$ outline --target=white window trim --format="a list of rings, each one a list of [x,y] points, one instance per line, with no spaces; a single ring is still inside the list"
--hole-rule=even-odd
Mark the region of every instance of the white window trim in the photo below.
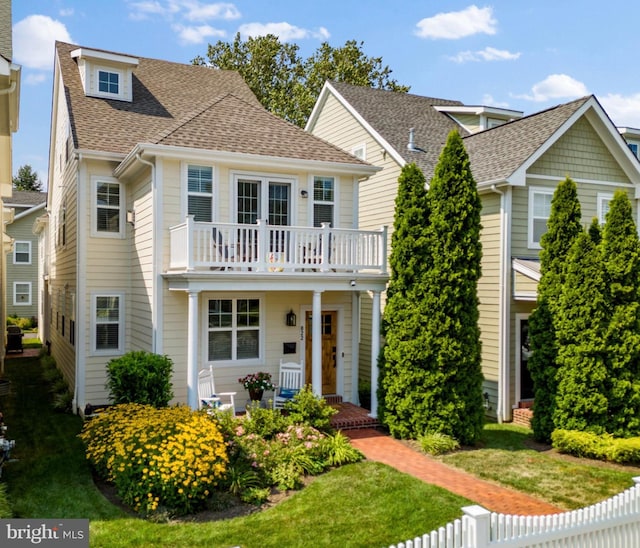
[[[94,80],[94,89],[95,95],[101,97],[121,100],[125,99],[124,89],[125,87],[125,79],[126,75],[125,72],[117,68],[99,65],[95,65],[93,70]],[[118,93],[116,94],[108,92],[99,91],[99,71],[117,74],[118,76]]]
[[[238,183],[239,179],[248,179],[260,182],[260,204],[261,210],[258,219],[268,219],[268,211],[269,183],[288,184],[290,187],[290,203],[289,226],[293,226],[297,223],[296,212],[296,206],[295,199],[298,193],[298,183],[297,178],[288,177],[284,175],[273,175],[262,172],[235,172],[234,170],[231,174],[233,192],[232,193],[232,223],[236,223],[238,216],[237,206],[238,200]]]
[[[266,363],[265,353],[266,349],[266,307],[264,294],[250,293],[252,294],[208,294],[203,296],[203,300],[201,304],[202,315],[201,328],[201,335],[202,363],[219,367],[230,367],[264,366]],[[258,299],[260,308],[259,319],[260,324],[259,329],[259,354],[258,358],[245,359],[241,360],[224,360],[210,361],[208,357],[208,308],[210,300],[242,300],[244,299]]]
[[[546,187],[529,187],[528,200],[528,233],[527,237],[528,241],[528,247],[531,249],[541,249],[540,242],[533,242],[534,226],[533,219],[534,203],[534,194],[545,194],[553,196],[555,189]]]
[[[214,222],[218,219],[218,210],[217,205],[219,201],[219,187],[218,183],[219,177],[218,171],[216,165],[207,162],[189,161],[183,161],[180,168],[181,176],[181,218],[186,219],[188,212],[188,200],[190,193],[188,189],[188,170],[189,166],[208,167],[212,169],[212,194],[211,192],[212,206],[211,217]],[[209,196],[205,193],[193,193],[193,195],[204,196]]]
[[[17,240],[14,242],[13,257],[13,265],[27,266],[32,264],[32,242],[27,240]],[[17,261],[17,256],[18,252],[17,248],[17,244],[28,244],[28,261]]]
[[[604,201],[610,202],[613,200],[614,194],[612,193],[600,193],[600,191],[597,195],[597,217],[599,221],[600,225],[604,225],[606,221],[606,213],[604,210]]]
[[[327,204],[332,203],[333,207],[333,224],[332,228],[336,228],[340,226],[339,220],[340,216],[339,205],[340,202],[339,197],[339,190],[340,192],[339,184],[340,178],[337,176],[332,174],[312,173],[309,178],[309,191],[310,195],[309,206],[309,226],[314,226],[314,204]],[[334,197],[333,202],[320,201],[316,201],[314,197],[314,182],[316,177],[323,178],[331,178],[334,182]]]
[[[98,238],[106,238],[123,239],[125,236],[126,206],[125,186],[116,178],[105,176],[91,176],[91,236]],[[119,232],[97,231],[97,212],[98,208],[97,199],[97,189],[98,183],[106,183],[117,184],[119,187],[119,195],[120,199],[119,210]]]
[[[91,293],[91,317],[90,321],[91,325],[90,339],[91,343],[91,355],[96,356],[114,355],[115,356],[124,354],[125,340],[124,342],[125,334],[125,292],[100,291]],[[117,349],[99,349],[96,347],[97,343],[96,336],[96,327],[98,323],[96,320],[97,306],[97,297],[119,297],[119,309],[120,313],[118,335],[119,344]]]
[[[13,306],[32,306],[32,282],[28,281],[13,281]],[[17,289],[18,285],[24,285],[28,286],[28,302],[20,301],[17,300]]]

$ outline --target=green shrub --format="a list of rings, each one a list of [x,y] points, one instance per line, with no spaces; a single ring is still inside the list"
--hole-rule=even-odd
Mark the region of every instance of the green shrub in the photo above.
[[[151,406],[135,404],[124,404],[114,406],[86,423],[80,436],[87,446],[87,457],[101,477],[114,483],[117,492],[124,502],[138,512],[152,514],[165,509],[178,514],[185,514],[198,509],[206,503],[226,473],[228,460],[225,443],[216,422],[205,413],[194,411],[185,406],[157,409]]]
[[[325,399],[314,394],[310,386],[306,386],[301,391],[296,394],[292,400],[285,403],[284,408],[288,415],[291,422],[308,425],[322,432],[329,433],[333,432],[331,425],[331,417],[338,411],[327,403]]]
[[[449,435],[438,432],[428,432],[418,436],[418,442],[423,452],[433,455],[440,455],[454,451],[460,448],[460,445],[456,439]]]
[[[552,446],[562,453],[570,454],[574,456],[602,460],[607,460],[614,439],[608,434],[601,435],[588,432],[558,429],[551,433]]]
[[[627,463],[632,464],[640,464],[640,439],[638,436],[633,438],[622,438],[614,439],[612,445],[609,450],[608,455],[609,460],[614,462],[623,464]]]
[[[170,381],[173,367],[173,363],[169,357],[142,351],[132,351],[118,358],[111,360],[107,366],[108,381],[107,386],[110,392],[110,396],[115,404],[136,403],[158,407],[166,407],[173,396],[172,386]]]
[[[350,440],[344,434],[337,432],[336,434],[326,436],[322,442],[322,449],[325,456],[326,463],[330,466],[341,466],[347,464],[361,461],[364,457],[361,451],[351,445]]]
[[[13,515],[7,492],[6,484],[0,482],[0,519],[8,519],[13,517]]]
[[[284,431],[292,422],[291,418],[282,414],[280,411],[271,407],[262,408],[259,402],[250,402],[247,415],[242,423],[247,433],[252,433],[266,439],[271,439],[278,433]]]
[[[27,318],[19,317],[15,315],[7,316],[7,326],[14,325],[18,326],[23,330],[31,330],[37,327],[37,320],[35,317]]]

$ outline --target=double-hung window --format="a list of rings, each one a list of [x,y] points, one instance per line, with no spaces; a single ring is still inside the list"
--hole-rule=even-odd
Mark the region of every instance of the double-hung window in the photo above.
[[[540,249],[540,239],[547,230],[547,224],[551,211],[551,205],[554,189],[540,188],[531,187],[529,191],[529,213],[528,244],[529,248]]]
[[[209,166],[187,165],[187,213],[194,216],[194,221],[207,222],[212,222],[213,202],[213,168]]]
[[[327,177],[315,176],[313,184],[313,219],[315,227],[319,227],[324,223],[328,223],[333,227],[334,219],[335,191],[335,181],[333,177]]]
[[[93,192],[94,206],[94,211],[92,229],[92,235],[99,237],[122,237],[124,233],[124,208],[125,204],[123,188],[119,181],[106,178],[94,178]]]
[[[16,306],[30,306],[32,303],[32,286],[31,282],[13,282],[13,304]]]
[[[19,265],[31,265],[31,241],[16,241],[14,244],[14,249],[13,260],[14,264]]]
[[[261,356],[261,301],[257,298],[228,298],[223,299],[209,299],[207,312],[208,318],[208,362],[228,362],[232,361],[246,363],[257,362]]]
[[[92,295],[93,345],[93,352],[100,354],[115,354],[122,353],[124,346],[124,295],[120,293],[105,293]]]
[[[613,194],[609,193],[597,193],[597,216],[600,224],[604,225],[606,221],[606,216],[609,211],[610,203],[613,198]]]

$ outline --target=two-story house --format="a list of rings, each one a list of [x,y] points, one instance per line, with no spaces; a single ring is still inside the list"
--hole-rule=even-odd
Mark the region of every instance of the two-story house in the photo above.
[[[277,375],[280,360],[304,362],[307,381],[317,394],[338,395],[351,402],[357,399],[357,363],[368,361],[375,368],[376,350],[366,360],[359,357],[359,296],[368,291],[378,303],[386,284],[386,229],[357,230],[359,185],[379,169],[265,111],[238,73],[141,57],[58,42],[55,51],[48,204],[49,263],[46,291],[49,313],[48,340],[53,357],[74,390],[74,408],[108,403],[106,365],[110,360],[134,349],[168,355],[174,363],[173,384],[176,401],[197,407],[197,371],[212,364],[218,391],[242,391],[238,377],[263,370]],[[379,315],[374,315],[369,338],[379,345]]]
[[[514,410],[527,405],[533,396],[532,383],[528,370],[528,317],[535,306],[537,283],[540,277],[539,259],[540,238],[545,231],[552,197],[557,183],[569,175],[577,184],[585,227],[595,215],[603,222],[614,190],[625,189],[637,210],[640,187],[640,163],[595,97],[589,96],[527,116],[517,111],[492,107],[464,105],[460,102],[327,82],[308,121],[306,130],[383,169],[359,185],[360,228],[366,229],[383,224],[392,226],[398,177],[404,164],[414,162],[420,167],[429,182],[449,132],[456,128],[463,137],[482,202],[482,277],[478,284],[485,399],[488,414],[499,420],[512,420]],[[368,301],[363,299],[361,310],[362,324],[362,356],[366,355],[370,322]],[[360,377],[365,378],[369,372],[368,364],[361,364]],[[629,132],[629,136],[638,137],[637,132]]]
[[[12,211],[4,206],[4,201],[11,197],[13,176],[12,167],[12,136],[18,129],[21,67],[12,62],[13,55],[12,46],[12,29],[11,0],[0,0],[0,247],[0,321],[2,336],[0,347],[0,375],[4,370],[4,363],[6,336],[4,327],[6,323],[6,257],[11,249],[11,240],[7,235],[5,230],[6,222],[10,217]]]
[[[5,201],[5,207],[12,209],[11,219],[6,228],[6,232],[13,242],[12,250],[7,257],[7,294],[6,309],[8,315],[26,318],[38,318],[40,314],[39,300],[40,272],[38,237],[34,232],[34,225],[39,217],[45,213],[47,194],[43,192],[31,191],[19,191],[14,189],[11,198]]]

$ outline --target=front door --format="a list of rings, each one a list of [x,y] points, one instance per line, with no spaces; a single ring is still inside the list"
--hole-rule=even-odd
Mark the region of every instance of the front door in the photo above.
[[[321,315],[322,319],[321,331],[322,341],[322,394],[336,394],[337,344],[337,311],[323,311]],[[305,384],[312,385],[312,327],[311,312],[307,311],[305,317],[306,322],[305,339],[305,373],[306,377]]]

